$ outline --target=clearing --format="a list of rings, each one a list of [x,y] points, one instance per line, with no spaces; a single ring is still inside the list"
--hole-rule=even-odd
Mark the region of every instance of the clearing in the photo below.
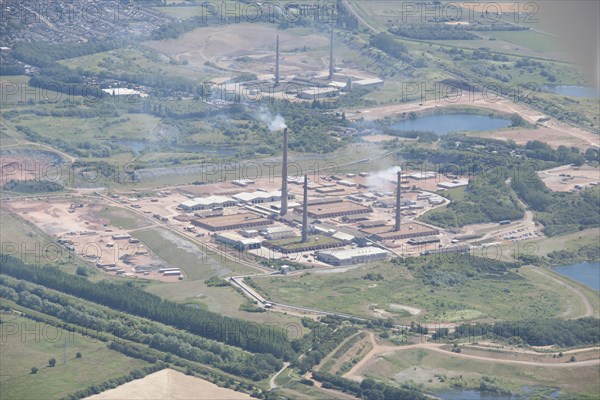
[[[212,383],[199,378],[186,375],[178,371],[171,369],[165,369],[149,375],[141,379],[130,382],[113,389],[104,392],[87,398],[89,400],[184,400],[190,399],[225,400],[252,399],[249,395],[220,387]]]

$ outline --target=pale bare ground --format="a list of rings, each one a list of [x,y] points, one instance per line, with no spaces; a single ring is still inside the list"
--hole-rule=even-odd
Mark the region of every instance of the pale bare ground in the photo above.
[[[559,167],[538,172],[538,175],[546,185],[549,188],[554,191],[565,192],[573,190],[577,184],[582,185],[588,185],[594,182],[600,182],[600,168],[587,165],[584,165],[580,167],[574,167],[569,165]]]
[[[280,48],[282,52],[282,74],[295,73],[307,68],[317,71],[322,69],[326,66],[315,60],[305,63],[301,61],[310,59],[301,52],[297,53],[289,51],[305,45],[313,49],[328,48],[328,36],[311,33],[307,30],[294,30],[280,31],[274,26],[246,23],[242,23],[224,26],[199,28],[187,33],[176,39],[159,41],[149,41],[144,44],[181,61],[187,60],[190,66],[205,68],[205,61],[217,64],[220,68],[235,71],[243,71],[261,74],[274,73],[275,36],[280,35]],[[244,63],[238,62],[234,59],[244,56],[248,57]]]
[[[393,310],[400,309],[408,312],[412,315],[417,315],[423,312],[422,311],[422,310],[417,308],[398,304],[389,304],[389,308]]]
[[[137,380],[132,381],[118,387],[87,398],[89,400],[225,400],[252,399],[248,394],[237,392],[230,389],[223,388],[202,379],[186,375],[180,372],[170,369],[164,369]]]
[[[475,133],[474,135],[482,137],[489,137],[500,140],[512,140],[519,145],[524,145],[529,141],[538,140],[547,143],[554,148],[563,145],[569,147],[574,146],[580,148],[587,148],[593,146],[597,147],[600,137],[591,133],[583,131],[573,128],[555,123],[551,123],[546,126],[538,126],[537,129],[526,129],[522,128],[501,130],[492,132],[487,132]]]
[[[515,365],[542,366],[540,367],[557,368],[582,367],[588,366],[600,365],[600,359],[594,359],[576,362],[564,362],[558,363],[517,360],[511,360],[460,353],[454,353],[442,348],[448,344],[442,343],[427,342],[401,346],[390,346],[377,344],[373,332],[368,332],[373,345],[372,350],[368,353],[342,377],[360,382],[364,373],[372,363],[376,361],[378,357],[396,352],[413,349],[424,349],[444,354],[448,356],[466,359],[470,359],[495,363]],[[590,349],[581,349],[573,352],[587,351]]]
[[[512,114],[517,113],[528,122],[533,124],[544,115],[520,103],[516,103],[506,100],[493,101],[465,95],[454,99],[433,99],[428,101],[372,107],[351,111],[347,110],[348,119],[355,120],[362,118],[366,120],[375,120],[390,116],[412,112],[420,112],[440,107],[455,106],[469,106],[488,109],[495,111]],[[493,137],[499,139],[512,139],[522,144],[530,140],[538,139],[546,142],[553,147],[557,147],[562,144],[569,146],[576,146],[580,148],[600,147],[600,136],[569,125],[552,120],[535,129],[522,129],[506,130],[499,132],[494,132]],[[485,133],[483,135],[491,136]]]

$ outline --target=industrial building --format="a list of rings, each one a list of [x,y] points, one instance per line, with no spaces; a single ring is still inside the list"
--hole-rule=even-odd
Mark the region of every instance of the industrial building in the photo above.
[[[242,213],[238,214],[233,214],[214,217],[210,218],[193,220],[191,223],[196,226],[212,231],[216,231],[240,229],[269,225],[273,223],[272,220],[249,213]]]
[[[406,221],[401,225],[399,230],[394,230],[390,226],[360,229],[365,233],[369,233],[373,239],[383,241],[387,240],[406,239],[428,236],[434,236],[440,233],[438,229],[411,221],[410,222]]]
[[[416,246],[421,245],[436,243],[438,243],[442,240],[438,237],[434,236],[424,236],[426,237],[412,238],[407,241],[408,244]]]
[[[356,249],[319,251],[317,253],[317,260],[336,266],[341,266],[350,265],[369,262],[386,260],[387,256],[387,251],[379,248],[370,246],[371,247],[355,248]]]
[[[351,202],[337,201],[337,202],[321,204],[311,205],[308,206],[308,215],[312,218],[332,218],[360,214],[369,213],[373,211],[370,207]]]
[[[377,78],[373,78],[371,79],[353,80],[351,84],[352,88],[371,88],[380,87],[384,85],[384,81],[381,79]]]
[[[282,197],[281,191],[267,192],[258,190],[253,192],[244,192],[231,196],[236,200],[242,203],[258,204],[261,203],[270,202],[281,201]],[[288,193],[287,198],[290,200],[296,197],[292,194]]]
[[[226,232],[215,235],[215,241],[231,246],[240,251],[255,249],[261,248],[261,241],[257,239],[250,238],[246,238],[236,233],[232,232]]]
[[[265,238],[269,240],[275,240],[289,238],[296,236],[296,234],[293,229],[287,226],[276,226],[272,227],[268,227],[264,230],[265,234]]]
[[[468,185],[469,181],[467,180],[454,180],[451,182],[442,182],[437,184],[437,187],[444,189],[451,189],[455,188],[464,187]]]
[[[416,172],[411,174],[407,174],[403,175],[407,178],[410,178],[416,180],[422,180],[433,179],[437,176],[435,172]]]
[[[338,94],[338,89],[334,87],[317,87],[315,86],[298,92],[298,97],[302,99],[309,100],[320,100],[324,98],[332,97]]]
[[[191,200],[183,202],[178,206],[186,212],[201,210],[220,208],[231,207],[236,205],[237,201],[231,198],[223,196],[214,195],[203,198],[195,198]]]

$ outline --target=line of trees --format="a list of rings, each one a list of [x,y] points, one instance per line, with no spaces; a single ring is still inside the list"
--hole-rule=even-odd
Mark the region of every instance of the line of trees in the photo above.
[[[465,324],[457,326],[454,333],[447,337],[455,339],[480,336],[508,340],[517,338],[532,346],[545,346],[552,345],[566,347],[586,345],[596,345],[600,343],[600,319],[589,317],[573,320],[551,319],[528,320],[509,322],[500,322],[493,324],[482,323],[474,324]]]
[[[108,347],[126,355],[152,363],[159,361],[170,361],[161,352],[175,355],[187,360],[212,366],[230,373],[257,381],[266,378],[281,368],[283,362],[270,354],[250,354],[197,336],[166,329],[155,323],[141,323],[130,317],[117,312],[106,312],[100,309],[87,306],[78,302],[73,302],[66,298],[49,293],[41,287],[19,282],[10,282],[6,279],[0,278],[0,297],[14,301],[20,305],[84,328],[81,333],[104,341],[117,338]],[[133,344],[132,342],[144,344],[157,351],[149,351],[146,347]]]
[[[400,388],[387,385],[369,378],[365,378],[359,383],[339,376],[321,372],[313,372],[312,377],[317,380],[323,383],[322,387],[339,390],[356,396],[362,399],[369,400],[425,400],[429,398],[414,388],[407,384]]]
[[[55,268],[29,265],[11,256],[2,255],[0,262],[0,272],[21,279],[35,283],[122,311],[143,317],[182,329],[206,338],[242,348],[255,353],[269,353],[280,359],[289,359],[294,356],[294,352],[283,330],[273,327],[265,328],[248,321],[226,317],[204,310],[195,309],[170,301],[166,300],[137,288],[122,284],[104,281],[91,282],[82,277],[68,274]]]

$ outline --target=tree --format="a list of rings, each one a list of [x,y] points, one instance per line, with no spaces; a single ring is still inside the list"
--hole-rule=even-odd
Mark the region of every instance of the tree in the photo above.
[[[31,370],[31,374],[37,374],[38,370],[38,368],[34,367],[32,367]]]
[[[82,353],[81,352],[77,352],[76,354],[76,358],[82,358]]]
[[[88,272],[86,268],[83,266],[78,266],[76,270],[76,274],[82,276],[88,276]]]
[[[48,364],[50,367],[54,367],[56,364],[56,359],[54,358],[50,358],[48,362]]]

